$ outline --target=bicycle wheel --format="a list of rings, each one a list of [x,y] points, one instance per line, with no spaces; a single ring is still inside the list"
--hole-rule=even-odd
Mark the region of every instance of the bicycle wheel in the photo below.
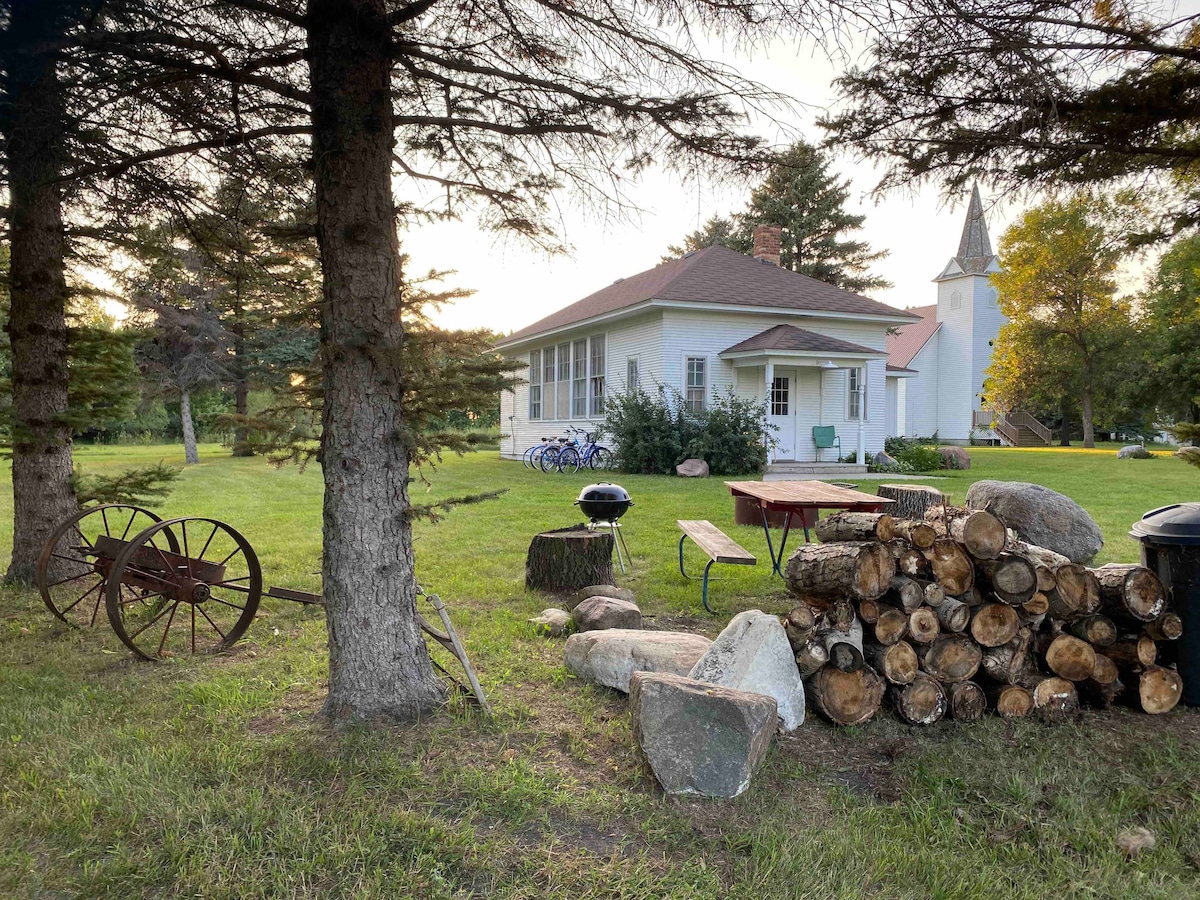
[[[590,469],[595,470],[604,470],[611,469],[615,464],[615,456],[612,451],[605,447],[596,447],[589,456],[587,462]]]
[[[556,458],[561,451],[561,447],[547,446],[540,455],[538,462],[540,468],[545,474],[555,470],[556,462]]]
[[[568,472],[573,473],[578,471],[581,465],[579,453],[574,447],[566,447],[557,455],[556,464],[556,471],[560,473]]]
[[[529,468],[533,467],[537,464],[534,458],[536,452],[540,449],[540,445],[534,445],[527,449],[522,456],[522,462],[524,467]]]

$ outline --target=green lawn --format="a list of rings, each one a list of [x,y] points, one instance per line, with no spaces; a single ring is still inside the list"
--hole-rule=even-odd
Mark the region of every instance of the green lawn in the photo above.
[[[1200,897],[1200,713],[1183,709],[1161,719],[1119,710],[1052,726],[1029,721],[911,729],[886,716],[861,728],[834,730],[814,718],[794,736],[778,739],[748,794],[729,804],[666,800],[636,762],[623,696],[577,683],[561,667],[561,643],[534,637],[523,622],[548,602],[523,590],[523,555],[533,532],[579,521],[571,504],[583,477],[547,476],[482,454],[444,462],[426,500],[507,485],[507,496],[416,527],[419,577],[447,601],[498,714],[489,722],[464,705],[414,727],[332,733],[314,721],[325,672],[323,619],[319,610],[268,600],[246,641],[225,657],[136,664],[104,626],[88,634],[58,627],[32,592],[3,589],[0,608],[0,897],[734,897]],[[718,617],[702,613],[697,584],[683,582],[675,568],[676,518],[709,518],[765,559],[761,530],[732,526],[732,503],[720,480],[620,477],[638,503],[625,520],[636,571],[625,580],[656,625],[715,633],[733,612],[752,607],[785,612],[789,598],[766,567],[727,570],[710,590]],[[217,516],[245,533],[261,556],[268,583],[315,590],[320,546],[320,473],[231,458],[209,445],[160,513]],[[975,467],[935,482],[957,500],[977,478],[1030,479],[1067,493],[1091,511],[1106,533],[1103,561],[1137,559],[1127,527],[1147,509],[1200,494],[1200,477],[1175,458],[1118,462],[1111,451],[971,449]],[[182,456],[178,448],[85,448],[78,453],[89,473]],[[1113,842],[1120,830],[1138,825],[1155,832],[1158,847],[1137,861],[1125,861]],[[0,548],[8,544],[12,498],[0,492]]]

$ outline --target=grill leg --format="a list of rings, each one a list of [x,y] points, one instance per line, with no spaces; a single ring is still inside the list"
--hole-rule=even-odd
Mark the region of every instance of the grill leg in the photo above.
[[[614,548],[618,557],[618,561],[623,575],[627,572],[625,560],[625,556],[627,556],[627,547],[623,556],[622,549],[624,546],[624,540],[620,533],[618,524],[614,521],[610,521],[608,524],[614,540]]]

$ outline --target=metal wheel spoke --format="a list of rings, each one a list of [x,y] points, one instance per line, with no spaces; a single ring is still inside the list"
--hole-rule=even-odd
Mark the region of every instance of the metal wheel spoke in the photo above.
[[[163,590],[146,595],[136,595],[129,599],[120,601],[120,606],[129,606],[140,601],[144,603],[147,601],[164,595]]]
[[[166,606],[150,620],[128,636],[131,641],[160,619],[166,614],[168,610],[178,606],[179,600],[170,606]]]
[[[226,636],[204,609],[203,607],[193,607],[198,609],[201,614],[209,623],[212,627],[221,637],[222,641],[225,640]]]
[[[137,516],[137,511],[134,511],[131,515],[120,538],[123,542],[124,541],[132,527],[133,523]]]
[[[55,587],[69,582],[78,580],[82,578],[96,575],[95,571],[89,568],[88,571],[72,576],[65,578],[47,585],[47,589]]]
[[[168,618],[161,638],[155,653],[156,657],[161,656],[163,648],[176,611],[178,604],[176,604],[171,607],[172,611]]]
[[[183,554],[186,560],[188,578],[192,578],[192,562],[188,550],[188,540],[186,530],[186,519],[180,523],[182,532],[183,542]]]
[[[81,559],[78,557],[69,556],[57,553],[51,553],[51,557],[71,562],[90,566],[90,562],[85,559]]]
[[[235,546],[235,549],[229,553],[226,557],[217,564],[217,566],[223,566],[231,559],[241,551],[241,547]]]
[[[102,589],[97,595],[96,601],[89,622],[89,627],[94,627],[100,607],[104,599],[104,592]],[[107,583],[103,579],[99,585],[103,586]]]
[[[104,580],[100,580],[96,585],[94,585],[68,606],[61,610],[60,612],[64,615],[81,602],[91,593],[101,587],[105,584]]]
[[[76,522],[74,527],[76,531],[79,535],[81,540],[87,545],[89,549],[94,549],[94,544],[84,535],[82,530]]]
[[[111,536],[111,532],[109,528],[107,517],[107,512],[103,505],[100,509],[102,519],[104,526],[106,536]]]
[[[244,612],[246,608],[222,599],[214,595],[210,595],[210,599],[222,604]]]
[[[218,525],[214,523],[213,529],[205,543],[197,558],[203,561],[205,552],[206,552],[218,529]]]

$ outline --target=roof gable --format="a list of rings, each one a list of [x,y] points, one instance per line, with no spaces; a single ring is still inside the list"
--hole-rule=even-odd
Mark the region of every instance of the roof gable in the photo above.
[[[906,317],[905,311],[719,246],[711,246],[618,281],[504,338],[501,346],[597,317],[618,312],[652,300],[701,304],[712,306],[751,307],[805,313],[831,313],[862,316]]]
[[[920,320],[911,324],[899,326],[896,334],[888,334],[886,341],[889,365],[906,369],[941,325],[937,320],[937,304],[923,307],[910,308],[907,312],[920,316]]]
[[[870,348],[787,324],[781,324],[768,329],[724,350],[722,354],[736,353],[752,351],[792,351],[797,352],[875,354],[879,352]]]

